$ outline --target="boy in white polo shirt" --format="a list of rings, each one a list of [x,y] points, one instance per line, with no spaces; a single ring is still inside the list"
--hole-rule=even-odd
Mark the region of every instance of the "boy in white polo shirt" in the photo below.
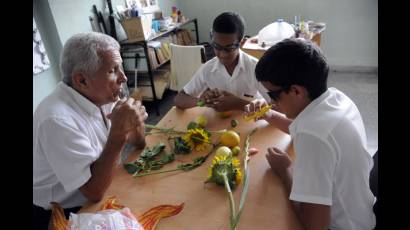
[[[368,152],[364,125],[360,114],[356,106],[345,94],[334,88],[327,88],[327,80],[329,68],[323,55],[318,47],[312,43],[299,39],[287,39],[270,48],[258,62],[255,72],[257,78],[266,88],[278,111],[270,110],[263,118],[271,124],[276,126],[292,136],[296,157],[294,163],[287,153],[275,148],[268,148],[267,159],[272,169],[283,182],[295,208],[296,213],[305,229],[332,229],[367,230],[375,228],[375,216],[372,210],[375,199],[369,187],[369,174],[374,162]],[[255,102],[249,106],[252,113],[265,103]]]
[[[242,110],[243,106],[249,103],[249,101],[256,99],[261,99],[263,94],[267,99],[266,90],[255,78],[254,71],[257,61],[257,59],[241,51],[239,48],[243,42],[244,28],[244,20],[239,14],[231,12],[224,12],[214,19],[211,35],[212,39],[211,45],[213,46],[216,56],[201,66],[191,79],[178,94],[174,100],[177,107],[184,109],[190,108],[196,106],[199,100],[203,101],[207,107],[211,107],[220,112],[234,110]]]

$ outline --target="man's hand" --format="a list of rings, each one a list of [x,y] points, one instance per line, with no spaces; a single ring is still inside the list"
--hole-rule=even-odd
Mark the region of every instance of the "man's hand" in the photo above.
[[[145,108],[140,101],[137,101],[132,98],[123,98],[117,102],[112,111],[112,113],[107,115],[107,118],[111,120],[112,125],[111,126],[110,134],[118,138],[126,138],[123,140],[127,140],[129,133],[136,130],[141,130],[144,126],[144,121],[147,119],[148,115],[145,110]]]

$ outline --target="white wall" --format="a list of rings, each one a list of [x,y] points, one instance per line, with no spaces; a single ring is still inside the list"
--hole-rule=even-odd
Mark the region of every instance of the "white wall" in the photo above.
[[[246,34],[253,35],[266,25],[272,22],[278,18],[282,18],[289,22],[293,22],[295,15],[300,15],[304,18],[327,23],[327,28],[322,37],[322,47],[331,65],[336,66],[355,66],[378,67],[378,0],[289,0],[285,1],[271,0],[259,0],[255,1],[239,0],[157,0],[164,16],[171,14],[171,8],[174,4],[181,9],[183,14],[191,18],[198,18],[200,41],[209,41],[209,32],[214,18],[223,11],[236,11],[243,15],[247,25]],[[58,65],[60,52],[65,41],[72,35],[79,32],[91,31],[91,26],[88,17],[92,15],[92,5],[96,4],[98,10],[102,10],[105,5],[105,0],[33,0],[33,13],[51,63],[51,68],[33,77],[33,112],[41,100],[52,91],[60,79],[60,75]],[[125,5],[125,0],[113,0],[113,6],[120,5]]]
[[[33,15],[35,19],[51,64],[49,69],[39,74],[33,76],[33,113],[37,106],[46,96],[50,94],[60,80],[59,63],[59,58],[63,45],[68,38],[76,33],[82,32],[93,31],[89,20],[89,16],[93,16],[92,6],[94,3],[99,11],[105,12],[106,0],[101,0],[33,0]],[[171,14],[171,7],[174,5],[178,6],[175,0],[159,0],[158,4],[163,11],[165,16]],[[112,4],[115,10],[117,5],[125,6],[125,0],[112,0]],[[126,35],[118,23],[117,27],[120,39]]]
[[[259,0],[255,1],[243,0],[177,0],[183,14],[191,18],[195,17],[198,18],[200,41],[209,41],[209,33],[214,18],[221,13],[225,11],[235,11],[241,14],[245,19],[247,26],[245,33],[252,36],[257,34],[260,29],[272,22],[278,18],[282,18],[287,21],[293,23],[295,15],[301,15],[302,19],[318,21],[327,23],[327,27],[322,36],[322,41],[321,46],[331,66],[353,66],[378,67],[378,0],[289,0],[285,1],[273,0]]]
[[[60,75],[58,66],[59,56],[59,50],[61,50],[61,44],[56,29],[47,0],[35,0],[33,7],[33,16],[36,22],[38,28],[45,48],[50,62],[50,68],[40,73],[33,76],[33,114],[38,104],[54,89],[56,85],[60,80]]]

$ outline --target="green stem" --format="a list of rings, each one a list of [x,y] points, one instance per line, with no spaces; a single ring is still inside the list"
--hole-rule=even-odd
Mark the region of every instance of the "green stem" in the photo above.
[[[186,134],[187,132],[176,130],[173,129],[175,128],[163,128],[155,126],[156,125],[145,124],[145,127],[148,128],[163,131],[161,132],[176,134]]]
[[[148,128],[162,131],[163,132],[177,134],[186,134],[187,132],[188,131],[184,131],[174,130],[174,128],[163,128],[155,126],[156,125],[145,124],[145,127]],[[222,133],[228,131],[225,129],[222,130],[214,131],[207,130],[209,133],[222,134]]]
[[[244,171],[246,171],[248,166],[248,160],[250,159],[249,152],[250,139],[251,135],[253,135],[257,130],[257,128],[255,128],[247,135],[244,145],[244,151],[245,155],[244,160]]]
[[[149,175],[158,174],[169,172],[181,170],[182,169],[178,168],[176,169],[167,170],[156,172],[151,172],[139,174],[134,174],[133,177],[141,177]]]
[[[221,129],[223,130],[214,131],[210,131],[208,130],[209,133],[220,134],[221,134],[227,131],[226,129]]]
[[[235,230],[236,229],[234,225],[236,215],[235,212],[235,205],[233,196],[229,183],[226,173],[227,172],[223,172],[222,175],[224,179],[225,187],[228,193],[230,202],[230,222],[231,230]]]

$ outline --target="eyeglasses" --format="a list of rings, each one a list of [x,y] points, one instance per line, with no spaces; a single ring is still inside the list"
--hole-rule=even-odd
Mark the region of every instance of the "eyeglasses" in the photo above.
[[[236,43],[226,46],[222,46],[214,42],[211,42],[211,46],[215,49],[219,51],[223,51],[222,50],[228,53],[232,52],[237,49],[239,48],[240,44],[241,43]]]
[[[268,91],[267,93],[271,99],[275,101],[279,100],[280,96],[280,94],[285,90],[283,88],[276,90],[272,91]]]

